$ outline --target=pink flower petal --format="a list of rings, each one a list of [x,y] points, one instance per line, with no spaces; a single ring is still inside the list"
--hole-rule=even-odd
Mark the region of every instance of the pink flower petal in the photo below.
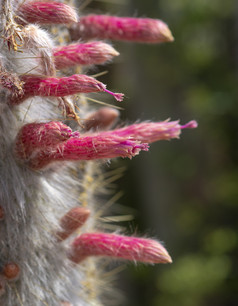
[[[114,132],[114,134],[123,137],[129,137],[130,139],[137,140],[143,142],[150,143],[161,140],[168,140],[174,138],[179,138],[180,132],[181,134],[181,129],[188,128],[196,128],[197,126],[196,121],[191,121],[183,126],[179,125],[179,121],[170,121],[166,120],[161,122],[144,122],[131,125],[112,131],[108,132],[104,132],[104,136],[108,133]]]

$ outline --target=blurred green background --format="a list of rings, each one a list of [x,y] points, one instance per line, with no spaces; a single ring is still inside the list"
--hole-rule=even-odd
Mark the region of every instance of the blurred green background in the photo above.
[[[176,305],[189,306],[238,306],[238,233],[237,229],[238,209],[238,173],[237,168],[238,150],[238,122],[237,118],[238,98],[238,2],[230,0],[146,0],[109,0],[107,1],[94,1],[86,8],[101,13],[107,12],[115,15],[160,18],[168,24],[175,38],[173,43],[158,45],[148,45],[113,42],[114,46],[121,54],[114,64],[109,65],[109,74],[99,80],[104,81],[112,88],[125,93],[128,98],[122,103],[126,110],[122,112],[123,120],[131,123],[137,120],[150,120],[180,119],[182,124],[192,119],[197,119],[199,126],[196,130],[184,130],[179,140],[152,144],[149,153],[142,153],[131,161],[118,161],[119,165],[127,165],[128,170],[120,183],[120,188],[126,192],[119,202],[133,210],[135,220],[127,224],[128,232],[133,232],[152,237],[157,237],[164,242],[174,261],[172,265],[145,266],[139,265],[135,268],[131,265],[121,274],[117,285],[128,295],[121,305],[126,306],[172,306]]]

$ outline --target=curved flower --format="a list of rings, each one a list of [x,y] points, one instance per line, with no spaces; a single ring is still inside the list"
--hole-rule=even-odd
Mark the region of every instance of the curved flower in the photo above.
[[[108,39],[117,40],[138,42],[145,43],[155,43],[170,42],[174,40],[171,32],[166,24],[162,21],[158,19],[143,18],[120,17],[105,15],[89,15],[87,16],[83,16],[77,24],[73,24],[71,28],[71,35],[73,40],[98,38],[99,39]]]

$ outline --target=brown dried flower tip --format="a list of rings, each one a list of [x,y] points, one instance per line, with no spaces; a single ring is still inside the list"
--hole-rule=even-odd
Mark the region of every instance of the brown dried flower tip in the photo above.
[[[4,0],[2,4],[2,14],[1,19],[4,21],[5,18],[5,25],[2,31],[2,35],[0,37],[2,37],[7,43],[9,51],[11,50],[11,47],[14,51],[18,51],[18,47],[22,46],[23,42],[22,31],[22,26],[18,24],[15,20],[16,15],[14,17],[13,12],[10,1]]]
[[[20,80],[18,76],[15,73],[9,72],[3,70],[1,71],[0,69],[0,85],[5,88],[11,91],[12,95],[15,96],[22,95],[23,93],[23,86],[24,82]]]

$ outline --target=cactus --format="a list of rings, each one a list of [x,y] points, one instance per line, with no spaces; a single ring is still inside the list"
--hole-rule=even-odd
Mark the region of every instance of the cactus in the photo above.
[[[166,24],[161,21],[147,18],[124,18],[101,15],[91,15],[79,18],[75,10],[67,4],[48,1],[26,1],[22,3],[16,0],[0,0],[0,28],[1,32],[0,47],[0,90],[1,94],[0,109],[0,233],[0,304],[5,306],[76,305],[101,305],[105,286],[100,265],[102,258],[111,258],[146,263],[171,263],[171,258],[161,243],[151,239],[125,236],[117,233],[106,232],[100,220],[102,210],[97,202],[97,188],[106,184],[103,180],[102,162],[117,157],[133,157],[142,150],[147,151],[149,143],[164,139],[178,138],[182,129],[196,127],[195,120],[181,126],[178,121],[150,122],[143,122],[119,128],[114,128],[120,112],[109,107],[94,110],[89,107],[85,93],[104,92],[112,95],[120,102],[123,98],[123,94],[114,93],[106,89],[106,85],[91,77],[77,72],[86,65],[104,64],[119,54],[112,46],[101,40],[86,41],[90,39],[116,39],[136,42],[153,43],[172,41],[173,37]],[[71,42],[67,45],[61,44],[47,32],[47,25],[58,25],[62,40]]]

